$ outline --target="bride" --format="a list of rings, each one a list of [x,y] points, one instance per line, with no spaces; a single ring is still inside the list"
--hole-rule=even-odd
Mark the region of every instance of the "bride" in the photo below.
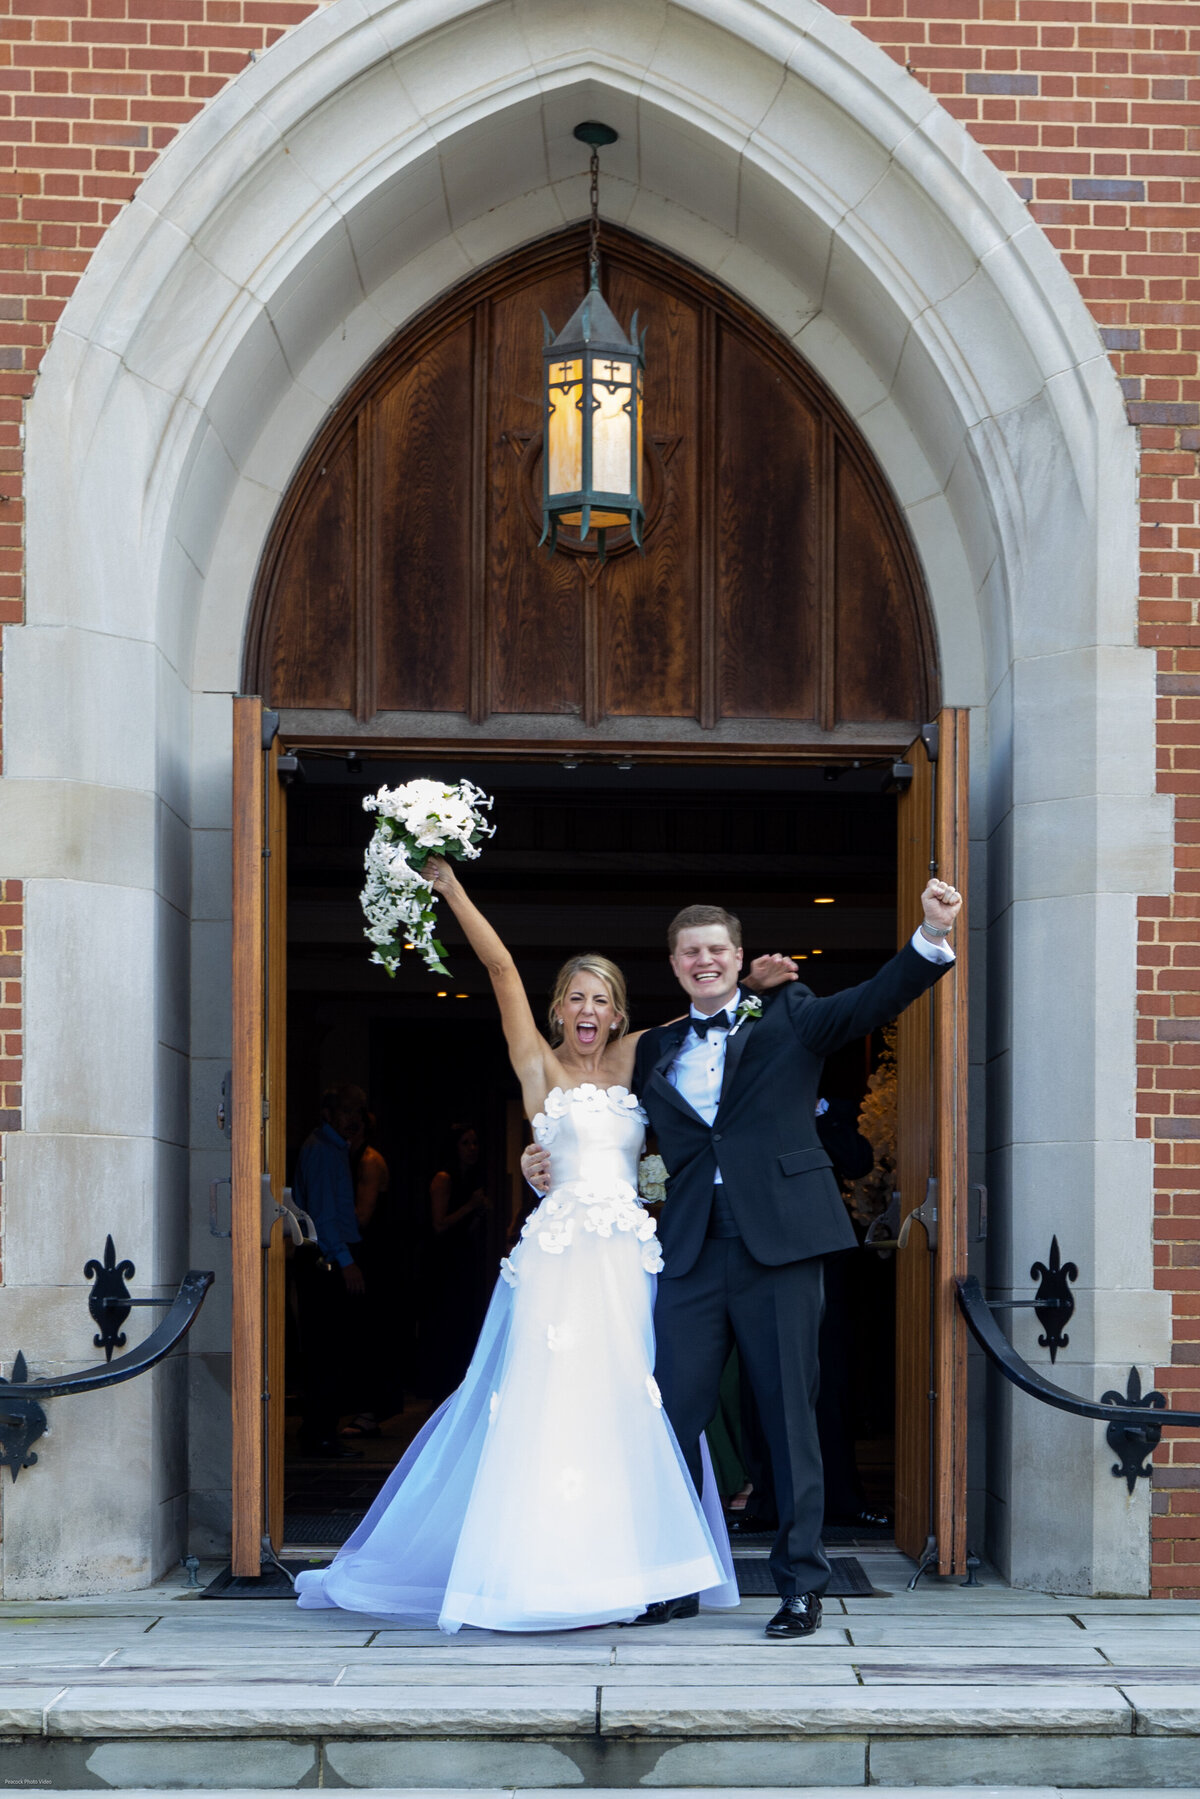
[[[709,1469],[703,1507],[695,1492],[653,1379],[653,1277],[661,1265],[655,1224],[637,1199],[637,1173],[647,1117],[629,1088],[638,1034],[629,1033],[624,977],[606,957],[576,956],[559,972],[550,1008],[551,1041],[539,1032],[512,957],[444,860],[430,856],[425,873],[456,915],[494,987],[511,1061],[537,1141],[553,1148],[554,1186],[528,1220],[497,1284],[467,1375],[411,1445],[361,1524],[328,1568],[298,1575],[299,1605],[399,1616],[453,1633],[465,1624],[510,1631],[544,1631],[633,1620],[654,1602],[698,1591],[707,1605],[736,1606],[737,1590],[722,1513]]]

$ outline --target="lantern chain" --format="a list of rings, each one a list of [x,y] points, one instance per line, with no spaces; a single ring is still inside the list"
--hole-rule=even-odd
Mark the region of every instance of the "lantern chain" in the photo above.
[[[589,243],[589,265],[590,285],[597,289],[599,284],[599,146],[593,146],[591,151],[589,200],[590,210]]]

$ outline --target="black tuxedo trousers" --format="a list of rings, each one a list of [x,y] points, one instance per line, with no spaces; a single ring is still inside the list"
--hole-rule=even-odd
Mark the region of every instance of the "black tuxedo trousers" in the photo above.
[[[666,1078],[689,1027],[687,1021],[646,1033],[639,1045],[633,1083],[651,1121],[670,1176],[659,1232],[664,1258],[655,1310],[656,1376],[667,1412],[698,1491],[701,1483],[700,1436],[717,1407],[720,1376],[731,1342],[736,1341],[754,1389],[771,1452],[780,1528],[769,1562],[780,1594],[824,1591],[830,1573],[821,1548],[823,1485],[815,1412],[818,1383],[818,1341],[823,1301],[821,1257],[856,1242],[829,1161],[817,1134],[815,1111],[824,1056],[890,1020],[937,981],[951,965],[930,963],[907,944],[875,977],[859,986],[821,999],[794,982],[765,1003],[762,1018],[742,1025],[729,1039],[718,1111],[710,1127]],[[737,1237],[708,1236],[714,1177],[719,1168]]]

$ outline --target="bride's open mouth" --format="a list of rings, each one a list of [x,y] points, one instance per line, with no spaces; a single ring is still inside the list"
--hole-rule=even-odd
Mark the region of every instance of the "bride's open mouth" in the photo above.
[[[576,1022],[576,1035],[579,1042],[582,1046],[589,1046],[594,1043],[598,1034],[598,1028],[594,1022],[581,1020]]]

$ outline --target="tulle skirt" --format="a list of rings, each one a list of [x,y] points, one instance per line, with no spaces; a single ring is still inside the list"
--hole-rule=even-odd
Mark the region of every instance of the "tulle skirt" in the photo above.
[[[299,1604],[391,1616],[453,1632],[465,1624],[510,1631],[545,1631],[630,1620],[653,1601],[699,1591],[706,1605],[736,1606],[737,1588],[719,1500],[706,1459],[704,1507],[697,1498],[652,1377],[654,1276],[643,1267],[642,1246],[631,1231],[588,1231],[553,1254],[527,1236],[514,1254],[515,1270],[497,1283],[466,1378],[417,1436],[362,1523],[328,1568],[298,1576]]]

